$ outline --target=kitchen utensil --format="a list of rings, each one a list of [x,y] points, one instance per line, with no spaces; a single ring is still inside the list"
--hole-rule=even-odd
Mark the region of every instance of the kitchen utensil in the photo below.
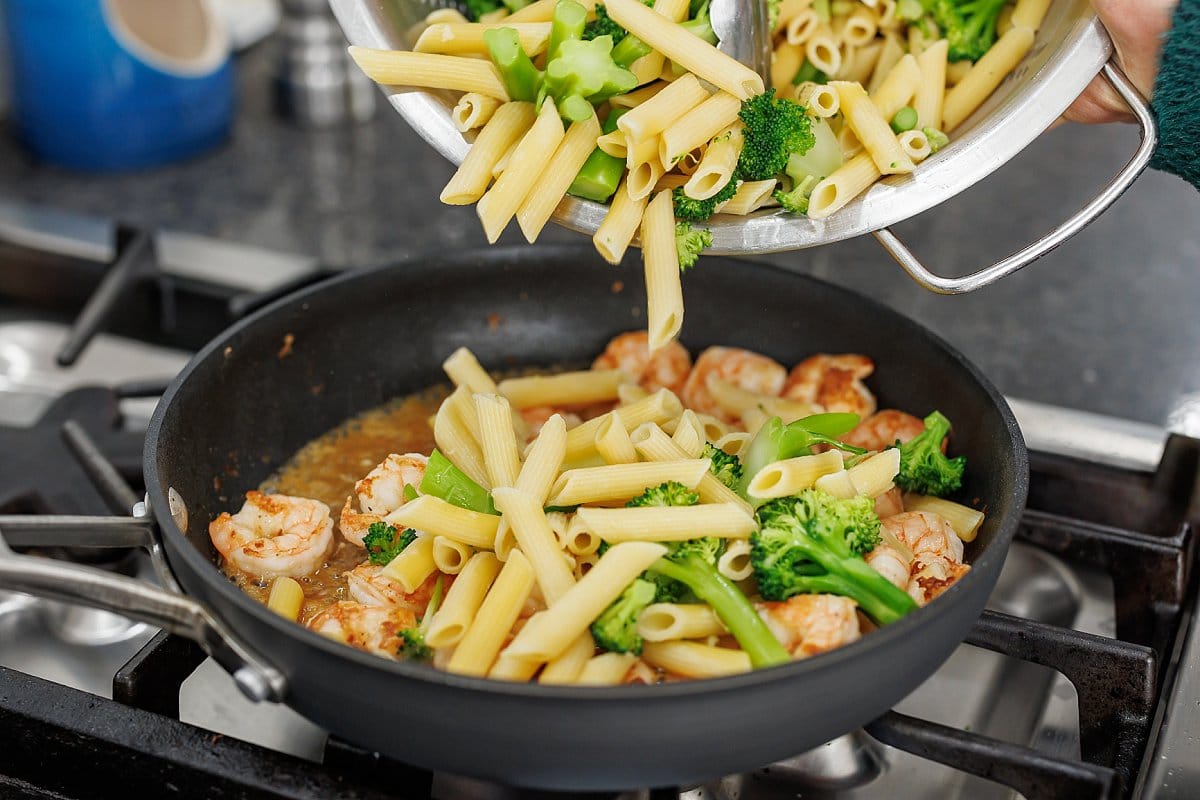
[[[828,219],[814,220],[768,208],[746,216],[715,216],[709,222],[714,238],[710,254],[768,253],[805,248],[872,233],[918,284],[937,293],[954,294],[976,290],[1024,267],[1071,237],[1106,210],[1148,164],[1156,143],[1156,126],[1146,103],[1110,59],[1113,53],[1111,41],[1086,0],[1053,0],[1028,56],[973,115],[953,132],[953,140],[934,157],[922,162],[911,175],[888,176]],[[932,273],[888,227],[933,207],[968,188],[1007,162],[1052,124],[1098,73],[1102,73],[1133,111],[1141,130],[1141,142],[1134,155],[1094,198],[1044,236],[994,264],[965,276],[949,278]],[[428,7],[420,0],[398,0],[386,4],[364,0],[329,0],[351,44],[386,49],[408,49],[415,40]],[[396,87],[385,90],[393,106],[422,137],[452,163],[461,163],[469,145],[448,118],[454,101],[451,93],[416,91]],[[568,228],[592,234],[603,220],[607,206],[567,196],[556,210],[555,220]]]
[[[211,518],[233,508],[302,445],[359,412],[442,380],[441,359],[466,344],[490,367],[587,363],[615,333],[644,325],[644,299],[636,256],[613,269],[588,248],[550,246],[435,255],[393,268],[341,276],[272,304],[238,323],[198,353],[165,393],[148,428],[145,462],[148,506],[131,517],[83,519],[0,517],[0,532],[10,545],[148,546],[158,562],[165,590],[50,559],[0,554],[0,587],[118,611],[198,640],[255,699],[282,701],[344,739],[424,767],[523,786],[591,790],[674,784],[740,771],[809,749],[878,717],[923,681],[961,642],[993,588],[1027,495],[1027,454],[1015,421],[996,389],[964,358],[920,325],[865,297],[764,265],[713,257],[688,277],[689,323],[684,340],[694,351],[710,343],[751,347],[789,364],[813,352],[863,352],[877,360],[870,382],[883,407],[899,406],[921,414],[938,407],[955,423],[953,446],[969,463],[963,493],[988,511],[987,521],[966,551],[971,571],[933,603],[847,647],[813,658],[735,677],[656,686],[558,687],[467,678],[375,656],[326,639],[271,612],[242,591],[220,571],[207,531]]]

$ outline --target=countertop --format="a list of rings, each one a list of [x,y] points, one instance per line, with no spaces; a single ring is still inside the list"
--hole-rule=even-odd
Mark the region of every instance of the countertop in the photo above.
[[[767,256],[763,260],[865,292],[924,322],[976,362],[1006,394],[1200,432],[1200,193],[1174,176],[1148,171],[1098,222],[1040,261],[996,285],[967,296],[939,297],[914,285],[870,237],[818,249]],[[333,268],[350,268],[378,264],[432,251],[485,245],[474,210],[440,205],[435,196],[453,171],[382,100],[373,122],[337,130],[304,131],[276,116],[270,103],[271,41],[239,56],[239,114],[232,140],[217,151],[171,167],[124,175],[82,175],[35,163],[9,136],[0,136],[0,199],[39,204],[310,256]],[[1019,157],[968,192],[896,228],[897,233],[937,271],[962,274],[1004,256],[1033,239],[1084,203],[1132,153],[1138,138],[1132,126],[1065,126],[1042,136]],[[584,237],[550,225],[544,240],[587,243]],[[503,241],[523,242],[513,225]]]

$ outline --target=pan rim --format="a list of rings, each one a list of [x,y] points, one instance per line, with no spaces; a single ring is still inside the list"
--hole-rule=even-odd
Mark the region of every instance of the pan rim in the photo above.
[[[703,694],[742,690],[765,683],[838,669],[847,659],[868,658],[870,653],[954,612],[954,600],[973,586],[996,560],[1004,561],[1027,500],[1029,479],[1027,449],[1013,413],[1001,393],[965,356],[927,327],[875,299],[826,281],[762,262],[716,257],[744,268],[777,274],[790,281],[816,284],[865,306],[867,311],[918,329],[982,388],[1000,414],[1011,443],[1017,513],[1001,520],[994,539],[972,563],[972,570],[932,602],[854,642],[819,655],[737,675],[664,684],[591,687],[549,685],[462,676],[418,664],[384,658],[328,639],[276,614],[238,588],[186,536],[170,515],[158,468],[159,443],[164,420],[181,389],[198,367],[242,333],[285,307],[300,306],[317,294],[346,282],[369,280],[383,272],[402,269],[418,278],[422,270],[445,271],[447,261],[462,263],[475,259],[531,258],[569,263],[571,259],[595,256],[589,246],[567,245],[508,246],[461,250],[450,254],[418,253],[388,264],[342,273],[285,295],[232,324],[204,346],[173,379],[159,401],[149,423],[143,455],[143,467],[148,496],[169,556],[180,556],[195,575],[257,623],[269,626],[282,636],[299,636],[303,643],[361,667],[384,670],[397,677],[414,679],[444,688],[507,695],[535,701],[571,700],[604,701],[625,698],[675,700]],[[241,644],[283,673],[289,672],[279,662],[243,640]],[[206,611],[232,631],[240,628],[203,602]],[[201,602],[195,595],[184,592],[192,601]]]

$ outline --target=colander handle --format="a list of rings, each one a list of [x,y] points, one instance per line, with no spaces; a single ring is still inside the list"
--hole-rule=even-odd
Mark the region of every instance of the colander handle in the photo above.
[[[1133,112],[1141,128],[1141,143],[1131,159],[1098,195],[1050,233],[997,263],[966,276],[953,278],[940,276],[928,270],[911,250],[887,227],[873,234],[883,247],[918,284],[935,293],[949,295],[967,293],[984,287],[1021,269],[1049,252],[1077,233],[1103,213],[1134,181],[1150,162],[1157,142],[1156,125],[1147,103],[1111,59],[1100,71]]]

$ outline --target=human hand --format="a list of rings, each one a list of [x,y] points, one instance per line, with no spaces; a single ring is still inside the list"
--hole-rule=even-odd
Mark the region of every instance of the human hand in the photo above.
[[[1115,47],[1117,64],[1144,97],[1150,98],[1157,73],[1159,57],[1165,36],[1171,26],[1172,14],[1179,0],[1092,0],[1092,4],[1111,37]],[[1132,122],[1134,118],[1126,105],[1103,77],[1098,75],[1080,97],[1069,107],[1064,116],[1067,120],[1088,123],[1098,123],[1119,121]]]

